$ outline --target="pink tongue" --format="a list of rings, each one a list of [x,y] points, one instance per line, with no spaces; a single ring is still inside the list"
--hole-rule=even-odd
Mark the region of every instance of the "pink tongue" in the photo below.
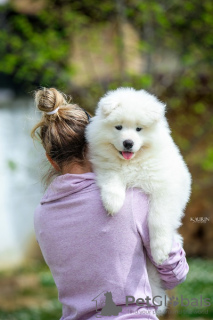
[[[133,152],[122,151],[122,153],[123,157],[127,160],[131,159],[133,155]]]

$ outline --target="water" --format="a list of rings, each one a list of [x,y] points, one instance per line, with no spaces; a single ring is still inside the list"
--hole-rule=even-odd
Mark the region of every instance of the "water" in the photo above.
[[[12,267],[22,262],[26,256],[29,249],[29,244],[32,243],[34,235],[33,222],[33,217],[34,211],[42,195],[43,191],[40,181],[40,177],[41,159],[44,158],[44,151],[37,143],[35,147],[30,136],[30,132],[35,122],[40,116],[39,112],[35,112],[35,108],[32,99],[10,99],[0,102],[0,269],[5,268]]]

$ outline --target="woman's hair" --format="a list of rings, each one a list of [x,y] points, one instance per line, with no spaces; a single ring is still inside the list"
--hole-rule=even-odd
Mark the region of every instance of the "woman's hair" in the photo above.
[[[56,162],[60,169],[65,165],[71,162],[76,162],[82,164],[84,163],[87,144],[85,137],[85,128],[89,121],[89,115],[81,108],[78,105],[68,102],[65,95],[54,88],[44,88],[35,92],[35,100],[37,108],[43,112],[41,119],[34,127],[31,132],[31,136],[33,139],[38,138],[41,142],[46,152],[52,160]],[[51,169],[49,172],[46,183],[56,174],[56,170]],[[47,113],[55,111],[55,113],[47,114]]]

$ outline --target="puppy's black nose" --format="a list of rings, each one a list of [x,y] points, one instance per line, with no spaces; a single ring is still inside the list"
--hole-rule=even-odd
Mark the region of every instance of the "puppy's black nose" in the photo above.
[[[125,140],[123,143],[124,147],[127,149],[131,149],[133,147],[134,143],[132,140]]]

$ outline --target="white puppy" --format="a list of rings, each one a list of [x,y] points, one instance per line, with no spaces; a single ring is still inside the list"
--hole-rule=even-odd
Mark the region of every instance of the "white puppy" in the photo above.
[[[186,165],[177,147],[170,136],[170,130],[165,115],[165,104],[161,103],[156,97],[143,90],[137,91],[131,88],[120,88],[114,91],[110,91],[100,100],[95,114],[87,128],[86,134],[90,147],[90,156],[101,192],[102,201],[108,213],[113,214],[117,213],[124,203],[126,187],[139,187],[150,197],[150,205],[148,219],[151,252],[155,263],[160,264],[167,259],[171,250],[173,237],[181,223],[181,218],[190,195],[191,177]]]

